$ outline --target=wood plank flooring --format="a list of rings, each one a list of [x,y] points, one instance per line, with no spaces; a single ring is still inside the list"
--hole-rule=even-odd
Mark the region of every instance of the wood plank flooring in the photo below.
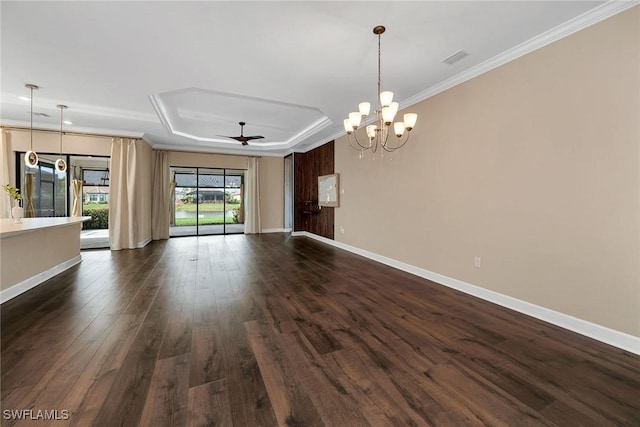
[[[640,426],[640,357],[306,238],[272,233],[267,235],[171,239],[131,251],[91,251],[83,253],[83,263],[1,306],[1,373],[2,425],[143,426],[493,426]],[[68,420],[5,420],[6,410],[30,410],[33,418],[39,410],[68,411]]]

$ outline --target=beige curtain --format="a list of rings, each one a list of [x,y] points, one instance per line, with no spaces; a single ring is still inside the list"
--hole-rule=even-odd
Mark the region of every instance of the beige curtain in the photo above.
[[[2,148],[0,151],[0,156],[2,156],[0,166],[2,169],[1,176],[2,182],[0,182],[2,186],[11,184],[10,173],[10,160],[12,156],[12,152],[9,145],[9,135],[7,131],[3,129],[0,134]],[[0,197],[0,218],[11,218],[11,201],[9,195],[3,191]]]
[[[244,197],[244,192],[245,194],[244,188],[244,184],[240,184],[240,204],[239,211],[238,220],[240,223],[244,223],[245,221]]]
[[[35,212],[32,197],[33,193],[34,177],[34,173],[27,173],[25,177],[25,189],[24,200],[26,200],[25,205],[25,218],[31,218],[35,217]]]
[[[170,225],[175,225],[175,200],[174,202],[175,192],[176,183],[175,180],[175,173],[173,173],[172,176],[169,188],[169,192],[170,212]]]
[[[136,155],[137,147],[136,140],[124,138],[114,138],[112,141],[111,154],[109,214],[109,233],[111,250],[130,249],[137,247],[137,230],[138,226],[136,216]]]
[[[255,234],[260,233],[261,229],[260,218],[260,205],[259,182],[259,158],[255,157],[250,157],[248,160],[248,169],[246,174],[245,197],[245,234]]]
[[[72,215],[70,216],[76,217],[80,217],[82,214],[82,190],[83,182],[80,180],[74,179],[71,184],[72,184],[73,203],[72,208]]]
[[[152,203],[151,220],[152,240],[168,239],[171,216],[171,206],[170,197],[171,193],[170,182],[169,153],[166,151],[154,151],[152,165]]]

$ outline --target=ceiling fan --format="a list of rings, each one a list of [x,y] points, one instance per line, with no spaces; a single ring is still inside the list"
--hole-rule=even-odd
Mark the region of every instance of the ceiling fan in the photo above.
[[[230,136],[216,135],[221,137],[230,138],[236,140],[242,143],[243,146],[248,145],[248,141],[258,139],[262,139],[265,137],[263,136],[244,136],[243,133],[243,128],[246,123],[241,121],[239,124],[241,127],[241,135],[239,136]]]

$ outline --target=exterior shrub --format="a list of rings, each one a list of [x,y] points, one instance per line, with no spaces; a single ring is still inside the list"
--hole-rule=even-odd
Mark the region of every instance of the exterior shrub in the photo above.
[[[83,229],[87,230],[94,229],[108,229],[109,221],[109,209],[85,209],[82,216],[90,216],[93,218],[91,220],[83,223]]]

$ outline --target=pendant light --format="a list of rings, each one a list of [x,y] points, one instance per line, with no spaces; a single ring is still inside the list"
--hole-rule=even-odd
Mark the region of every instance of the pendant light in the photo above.
[[[60,147],[59,152],[60,157],[56,160],[55,165],[56,170],[62,173],[66,172],[67,166],[66,161],[62,157],[63,130],[62,125],[63,127],[63,113],[64,109],[68,108],[66,105],[60,104],[56,107],[60,109]]]
[[[37,153],[33,149],[33,91],[39,89],[38,85],[32,84],[26,84],[25,87],[29,88],[31,93],[30,98],[30,150],[25,153],[24,161],[26,166],[32,168],[36,167],[38,163],[38,157]]]

